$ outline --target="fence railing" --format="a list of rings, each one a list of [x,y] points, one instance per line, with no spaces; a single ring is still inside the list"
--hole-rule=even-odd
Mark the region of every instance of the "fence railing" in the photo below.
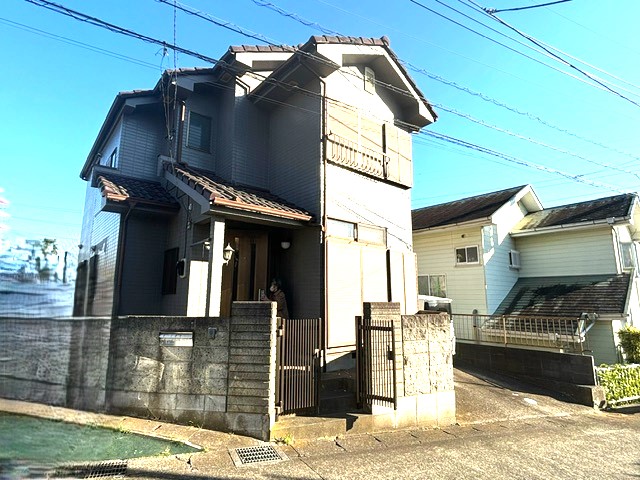
[[[524,347],[528,346],[546,348],[562,349],[581,353],[585,350],[586,333],[589,327],[588,320],[582,317],[543,317],[499,315],[476,315],[452,314],[456,338],[459,341],[499,344]]]

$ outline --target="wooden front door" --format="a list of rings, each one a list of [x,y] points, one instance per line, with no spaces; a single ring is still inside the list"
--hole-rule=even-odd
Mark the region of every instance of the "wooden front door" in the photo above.
[[[233,258],[223,268],[221,302],[221,316],[229,316],[231,312],[231,302],[236,301],[248,301],[259,300],[259,291],[268,288],[267,268],[268,264],[268,237],[267,232],[243,230],[228,230],[225,236],[225,246],[229,243],[234,250]]]

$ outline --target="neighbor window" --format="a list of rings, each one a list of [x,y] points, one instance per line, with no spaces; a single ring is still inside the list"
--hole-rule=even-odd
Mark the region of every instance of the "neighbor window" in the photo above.
[[[357,241],[367,243],[381,245],[386,245],[386,229],[384,228],[371,225],[357,224]]]
[[[467,247],[456,248],[455,252],[456,258],[456,264],[479,264],[478,246],[465,246]]]
[[[630,269],[635,268],[635,257],[634,252],[633,243],[627,242],[621,242],[620,246],[622,265],[622,269]]]
[[[332,236],[353,239],[355,239],[355,225],[354,223],[333,219],[327,219],[327,235]]]
[[[446,279],[445,275],[418,275],[418,293],[421,295],[429,295],[439,297],[446,297]]]
[[[187,139],[187,147],[194,148],[206,152],[210,152],[211,144],[211,126],[212,122],[211,118],[194,112],[190,112]]]
[[[521,265],[520,258],[520,252],[516,250],[510,250],[509,255],[509,267],[513,269],[519,269]]]

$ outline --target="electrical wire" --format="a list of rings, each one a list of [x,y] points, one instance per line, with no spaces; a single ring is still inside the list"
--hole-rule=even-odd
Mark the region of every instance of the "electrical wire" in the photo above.
[[[544,7],[572,1],[573,0],[555,0],[557,1],[548,2],[543,4],[539,4],[520,7],[515,7],[502,9],[498,9],[492,8],[484,9],[487,13],[492,14],[503,12],[518,11],[536,8]]]

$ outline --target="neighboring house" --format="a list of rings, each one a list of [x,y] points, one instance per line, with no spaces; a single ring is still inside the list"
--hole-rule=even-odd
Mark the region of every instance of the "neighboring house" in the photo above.
[[[447,291],[437,293],[453,298],[452,307],[453,313],[466,314],[473,313],[486,314],[577,318],[584,314],[591,314],[596,320],[588,332],[587,348],[591,349],[597,363],[615,363],[618,358],[616,331],[625,324],[640,325],[640,301],[637,272],[637,245],[640,240],[638,199],[635,194],[626,194],[546,209],[521,201],[529,194],[536,198],[529,186],[502,191],[414,211],[414,249],[418,257],[419,291],[424,292],[428,280],[433,285],[441,281],[446,284]],[[499,212],[513,211],[514,204],[521,210],[520,217],[508,215],[499,218]],[[488,204],[490,219],[471,212]],[[454,212],[469,207],[468,217]],[[442,280],[431,280],[436,275],[442,275]]]
[[[362,301],[399,301],[405,314],[416,312],[415,257],[411,248],[411,190],[413,179],[411,134],[437,119],[433,110],[391,50],[387,39],[318,36],[297,47],[250,46],[230,47],[214,67],[166,71],[154,89],[121,93],[116,97],[80,174],[88,182],[75,304],[75,315],[147,315],[229,316],[233,300],[258,300],[274,276],[281,279],[293,318],[323,317],[326,353],[330,359],[354,350],[354,316],[362,314]]]
[[[468,314],[474,313],[485,314],[493,312],[518,280],[518,271],[509,263],[513,261],[514,242],[509,234],[512,229],[526,214],[541,210],[542,206],[530,186],[522,186],[424,208],[413,210],[413,247],[417,257],[419,294],[452,298],[452,312]]]

